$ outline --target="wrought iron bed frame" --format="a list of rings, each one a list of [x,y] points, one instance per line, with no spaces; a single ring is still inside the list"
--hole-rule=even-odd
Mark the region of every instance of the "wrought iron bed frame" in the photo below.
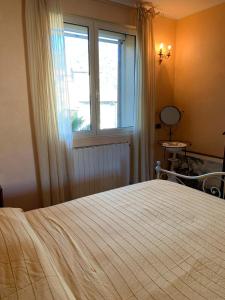
[[[225,172],[216,172],[208,173],[203,175],[195,176],[188,176],[171,171],[161,168],[161,162],[157,160],[156,164],[156,168],[155,168],[157,179],[161,179],[162,175],[165,174],[173,176],[176,180],[177,181],[183,185],[185,185],[185,183],[180,179],[195,180],[201,180],[202,182],[202,191],[206,193],[209,193],[220,198],[225,199],[225,193],[224,188],[222,189],[223,184],[222,186],[221,184],[221,188],[220,188],[216,186],[211,186],[208,191],[206,190],[207,184],[208,179],[213,177],[217,179],[221,182],[225,183]]]

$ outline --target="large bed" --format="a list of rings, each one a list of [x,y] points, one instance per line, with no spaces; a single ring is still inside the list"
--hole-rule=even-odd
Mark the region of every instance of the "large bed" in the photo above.
[[[159,299],[187,299],[191,300],[206,299],[225,299],[225,204],[223,200],[175,183],[159,180],[154,180],[82,198],[51,207],[25,212],[19,209],[11,208],[0,208],[0,299],[6,299],[110,299],[142,300]]]

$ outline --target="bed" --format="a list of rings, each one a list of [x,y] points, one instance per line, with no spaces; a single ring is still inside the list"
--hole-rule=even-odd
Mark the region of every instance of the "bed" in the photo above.
[[[161,299],[165,300],[170,299],[225,299],[225,204],[223,200],[172,182],[160,180],[154,180],[70,201],[63,204],[27,212],[13,208],[0,208],[0,299],[7,299],[110,299],[142,300]]]

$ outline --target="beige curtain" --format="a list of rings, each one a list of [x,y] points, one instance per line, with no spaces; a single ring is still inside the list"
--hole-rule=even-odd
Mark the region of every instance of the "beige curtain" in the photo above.
[[[73,198],[73,185],[74,171],[72,148],[72,133],[69,112],[69,105],[67,93],[65,66],[64,44],[63,31],[63,16],[61,12],[60,4],[59,0],[27,0],[25,7],[25,14],[27,41],[27,45],[29,76],[29,81],[31,93],[32,112],[38,158],[38,167],[40,178],[43,202],[43,206],[47,206],[57,204]]]
[[[134,182],[145,181],[153,178],[154,166],[154,152],[155,134],[154,130],[155,126],[155,101],[156,97],[155,76],[155,47],[153,29],[153,19],[155,15],[154,7],[147,8],[141,5],[137,9],[137,52],[136,75],[136,108],[135,127],[133,140],[134,144],[134,153],[133,157],[134,173]]]

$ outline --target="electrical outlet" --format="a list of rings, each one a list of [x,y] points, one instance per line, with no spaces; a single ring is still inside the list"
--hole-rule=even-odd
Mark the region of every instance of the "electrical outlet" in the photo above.
[[[157,129],[161,129],[162,127],[160,123],[156,123],[158,124],[155,124],[155,128]]]

